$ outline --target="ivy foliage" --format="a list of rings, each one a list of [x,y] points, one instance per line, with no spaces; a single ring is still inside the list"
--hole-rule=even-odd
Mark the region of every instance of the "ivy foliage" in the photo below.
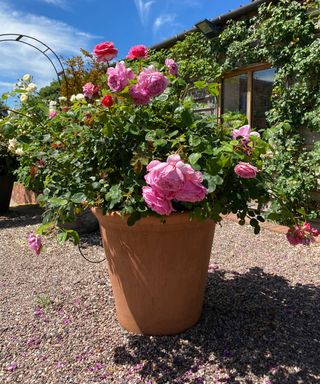
[[[318,183],[320,167],[320,146],[318,141],[320,130],[320,39],[316,37],[319,32],[319,1],[309,0],[302,1],[290,0],[280,0],[279,2],[262,4],[259,8],[256,16],[246,20],[229,20],[220,36],[210,41],[205,39],[200,33],[194,33],[186,36],[185,40],[177,43],[167,51],[156,52],[155,55],[168,55],[183,62],[179,70],[186,81],[202,80],[215,81],[228,71],[255,63],[264,62],[271,64],[276,70],[272,96],[272,108],[266,116],[270,128],[264,133],[274,146],[275,150],[268,163],[267,170],[273,177],[273,186],[281,196],[289,196],[290,203],[298,208],[302,205],[305,209],[311,211],[311,217],[319,216],[320,204],[312,200],[312,192],[318,189]],[[313,146],[306,142],[305,137],[312,134],[315,138]],[[273,203],[277,208],[277,199]]]

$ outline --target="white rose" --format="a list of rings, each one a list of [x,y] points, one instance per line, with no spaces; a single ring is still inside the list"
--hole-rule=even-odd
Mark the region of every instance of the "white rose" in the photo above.
[[[33,92],[37,89],[37,85],[33,83],[31,83],[26,87],[28,88],[26,88],[28,92]]]
[[[67,100],[67,98],[63,96],[62,96],[58,98],[59,102],[66,102]]]
[[[23,81],[30,81],[31,79],[31,78],[30,74],[26,74],[22,77]]]
[[[76,95],[72,95],[70,98],[70,101],[73,102],[77,100],[76,97]]]
[[[76,99],[80,101],[85,99],[85,96],[81,93],[80,93],[76,95]]]
[[[50,108],[51,107],[55,107],[57,104],[57,102],[56,101],[52,101],[52,99],[49,103]]]
[[[10,151],[14,151],[17,143],[17,140],[13,138],[14,139],[9,139],[8,142],[8,150]]]
[[[23,94],[20,96],[20,100],[22,103],[27,102],[28,98],[29,97],[25,94]]]
[[[24,153],[23,149],[21,148],[17,148],[15,151],[15,153],[19,156],[23,155]]]

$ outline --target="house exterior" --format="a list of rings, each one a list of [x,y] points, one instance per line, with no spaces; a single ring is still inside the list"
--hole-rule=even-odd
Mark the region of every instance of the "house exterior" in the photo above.
[[[265,62],[260,62],[251,64],[247,66],[238,68],[224,74],[220,80],[221,86],[218,106],[212,104],[212,100],[207,96],[196,91],[194,95],[196,100],[208,104],[201,111],[214,113],[220,115],[226,112],[239,112],[247,116],[248,123],[254,127],[265,128],[267,125],[265,114],[271,107],[271,98],[276,68]],[[252,0],[252,2],[213,19],[200,21],[196,26],[178,35],[174,36],[151,47],[156,50],[170,48],[177,42],[183,40],[187,34],[201,31],[209,38],[211,38],[219,33],[219,29],[223,30],[229,20],[247,20],[256,15],[258,8],[263,4],[276,3],[280,0]],[[307,134],[309,142],[314,142],[314,138]],[[213,28],[217,28],[216,32]]]
[[[213,19],[200,21],[193,28],[150,47],[156,50],[172,48],[177,42],[185,40],[186,36],[194,32],[201,32],[209,39],[215,39],[223,30],[227,30],[229,21],[241,21],[248,29],[253,17],[257,15],[260,6],[265,5],[267,9],[282,8],[283,15],[277,19],[275,24],[280,31],[268,29],[269,39],[267,49],[269,54],[260,57],[273,57],[270,62],[257,62],[243,59],[231,61],[235,66],[223,72],[219,80],[220,90],[218,102],[215,106],[209,96],[196,89],[193,97],[198,101],[206,104],[201,111],[215,114],[219,117],[225,112],[239,112],[246,115],[249,124],[255,129],[262,130],[268,126],[266,112],[276,110],[276,118],[270,119],[275,131],[278,123],[288,121],[291,125],[286,132],[279,133],[276,154],[272,166],[277,176],[276,183],[279,188],[292,196],[298,205],[303,199],[307,206],[316,213],[320,219],[320,167],[319,163],[320,151],[320,41],[320,2],[313,0],[253,0],[252,2]],[[298,18],[293,20],[285,14],[287,8],[302,5],[308,5],[307,17],[301,17],[305,24]],[[306,18],[316,21],[311,28],[306,27]],[[272,45],[279,45],[279,50]]]

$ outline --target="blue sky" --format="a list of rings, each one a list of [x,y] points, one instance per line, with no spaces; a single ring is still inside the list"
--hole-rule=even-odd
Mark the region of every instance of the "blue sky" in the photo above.
[[[113,41],[119,50],[119,57],[124,57],[132,45],[143,44],[150,46],[193,27],[195,23],[205,18],[211,18],[223,14],[244,4],[250,3],[250,0],[227,0],[223,1],[211,0],[0,0],[0,34],[8,33],[29,35],[39,39],[51,47],[59,56],[68,57],[73,56],[79,53],[79,48],[84,48],[92,52],[94,45],[103,41]],[[34,76],[34,80],[39,86],[43,86],[55,78],[55,74],[51,66],[44,56],[24,44],[9,42],[0,42],[0,93],[12,88],[15,81],[25,73],[29,73]]]

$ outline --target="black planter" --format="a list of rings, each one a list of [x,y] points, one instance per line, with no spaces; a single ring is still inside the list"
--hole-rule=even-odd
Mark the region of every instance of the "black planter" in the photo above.
[[[4,213],[8,211],[9,209],[10,202],[13,186],[14,180],[11,176],[7,175],[0,175],[0,213]]]

